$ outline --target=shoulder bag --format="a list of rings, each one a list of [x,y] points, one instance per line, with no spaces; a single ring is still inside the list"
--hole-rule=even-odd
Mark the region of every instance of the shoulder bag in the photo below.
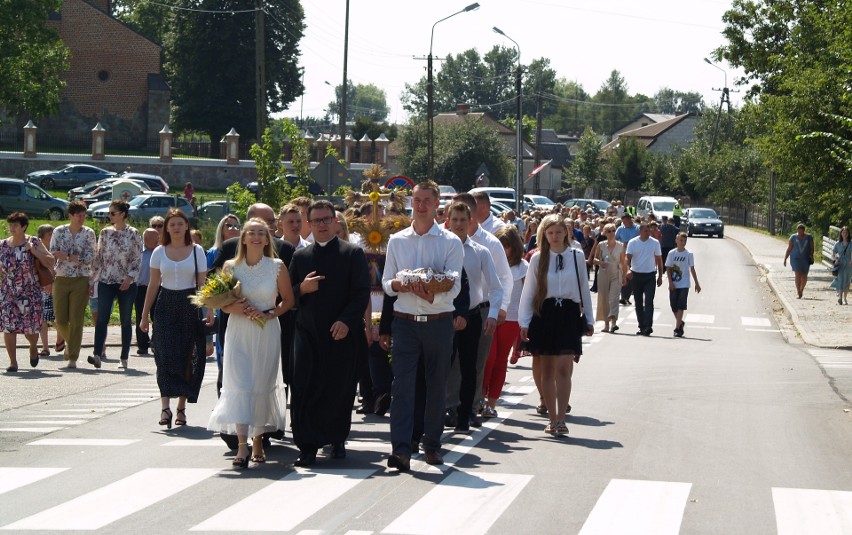
[[[40,287],[46,287],[52,285],[55,279],[55,275],[52,269],[43,265],[39,258],[30,250],[30,254],[32,255],[35,268]]]
[[[577,259],[576,252],[572,249],[571,249],[574,260],[576,277],[578,288],[579,296],[581,330],[582,336],[586,336],[588,326],[587,317],[586,311],[584,310],[583,303],[582,295],[583,295],[579,278],[579,272]]]
[[[838,276],[840,268],[840,262],[845,256],[847,250],[849,246],[848,242],[843,251],[844,252],[839,255],[837,260],[835,260],[833,265],[831,271],[832,276]]]

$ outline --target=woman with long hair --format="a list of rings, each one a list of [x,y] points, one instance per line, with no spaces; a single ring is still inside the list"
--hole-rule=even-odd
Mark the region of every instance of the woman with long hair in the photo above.
[[[241,228],[239,218],[234,214],[226,214],[219,222],[217,226],[213,245],[206,252],[207,263],[208,269],[212,266],[213,262],[222,246],[222,243],[228,239],[239,237]]]
[[[583,324],[581,320],[581,306],[586,315],[587,321],[592,321],[592,307],[587,275],[584,269],[579,269],[584,261],[582,250],[572,249],[568,226],[560,215],[551,215],[544,218],[539,227],[537,238],[539,249],[531,258],[519,305],[520,336],[533,356],[540,370],[540,391],[551,420],[544,430],[549,434],[560,435],[569,433],[563,417],[567,410],[571,391],[571,379],[574,364],[582,354],[582,336],[594,334],[594,323]]]
[[[222,309],[230,315],[225,338],[221,395],[208,422],[208,430],[238,436],[238,449],[231,465],[244,469],[248,464],[250,455],[253,462],[262,463],[266,458],[263,447],[263,433],[285,428],[286,400],[281,371],[281,347],[280,324],[277,318],[291,308],[295,301],[287,267],[274,254],[272,236],[266,223],[259,218],[251,218],[243,227],[236,257],[224,264],[223,269],[232,274],[240,283],[244,298]],[[248,448],[248,437],[253,437],[252,451]],[[266,320],[263,326],[258,325],[258,319]]]
[[[850,232],[848,226],[843,226],[840,231],[840,239],[834,244],[832,255],[835,266],[838,267],[838,272],[830,287],[836,290],[838,299],[838,304],[848,304],[848,296],[850,285],[850,280],[852,280],[852,246],[850,246]]]
[[[182,211],[172,208],[165,217],[165,230],[161,238],[161,244],[152,252],[150,264],[150,278],[140,324],[140,330],[147,332],[149,328],[148,317],[153,317],[154,330],[152,339],[157,369],[157,381],[161,398],[161,412],[159,424],[171,429],[173,413],[170,408],[170,398],[178,397],[175,425],[181,426],[187,423],[185,409],[187,401],[196,404],[203,378],[206,357],[204,332],[198,327],[198,311],[189,299],[204,283],[207,272],[205,253],[201,246],[192,243],[188,218]],[[208,323],[212,322],[212,310],[207,317]],[[153,306],[153,316],[150,315]]]
[[[495,331],[484,371],[482,393],[487,402],[483,410],[482,417],[497,417],[496,406],[501,394],[506,375],[509,353],[517,353],[520,328],[518,322],[518,305],[529,264],[523,257],[523,244],[518,231],[514,225],[505,225],[495,230],[495,235],[500,241],[504,249],[509,264],[513,279],[513,286],[511,299],[504,323],[498,325]]]
[[[619,306],[620,292],[624,282],[624,275],[626,271],[625,245],[615,240],[615,224],[609,223],[602,229],[605,240],[599,243],[594,254],[593,263],[599,269],[597,278],[598,288],[597,308],[595,319],[599,321],[605,321],[603,332],[615,332],[618,328],[617,321],[619,313]]]
[[[143,244],[137,229],[128,224],[129,204],[122,200],[113,200],[109,206],[108,214],[111,224],[101,230],[96,250],[93,272],[89,282],[89,296],[93,295],[97,285],[98,305],[98,320],[96,324],[93,355],[86,360],[96,368],[100,368],[102,358],[105,354],[105,345],[108,325],[114,302],[118,300],[121,331],[121,343],[120,364],[123,369],[127,366],[133,328],[132,311],[137,289],[136,281],[140,270]]]

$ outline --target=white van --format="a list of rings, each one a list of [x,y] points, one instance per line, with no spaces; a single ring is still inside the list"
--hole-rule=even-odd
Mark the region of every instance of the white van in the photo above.
[[[516,206],[516,193],[513,188],[503,187],[479,187],[469,190],[470,195],[479,192],[486,192],[491,200],[501,202],[510,206]]]
[[[636,209],[637,215],[644,218],[653,213],[659,222],[665,214],[670,220],[673,216],[674,207],[678,202],[674,197],[666,196],[642,196],[637,204]]]

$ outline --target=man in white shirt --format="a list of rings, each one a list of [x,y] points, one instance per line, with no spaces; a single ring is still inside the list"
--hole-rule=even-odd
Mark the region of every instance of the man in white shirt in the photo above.
[[[491,255],[501,287],[502,295],[496,324],[501,325],[505,321],[506,313],[509,307],[514,280],[501,242],[477,222],[476,218],[471,218],[470,228],[468,232],[470,239],[487,249]],[[476,393],[474,399],[478,403],[482,398],[482,384],[484,376],[484,369],[494,335],[483,333],[480,338],[477,356],[477,374]],[[454,196],[454,201],[461,201],[468,205],[472,213],[479,208],[479,203],[475,201],[476,196],[469,193],[461,193]],[[482,421],[477,409],[470,417],[470,424],[476,427],[481,426]],[[487,318],[490,303],[486,301],[480,310],[483,325]],[[483,284],[482,296],[490,294],[491,290],[488,284]],[[448,400],[448,407],[453,407],[459,404],[454,398]],[[453,389],[450,393],[459,391],[450,379],[449,388]]]
[[[392,452],[388,460],[388,466],[403,471],[409,471],[414,420],[419,417],[415,409],[415,392],[418,364],[422,358],[426,391],[423,444],[426,462],[430,464],[443,464],[439,450],[442,436],[446,379],[451,357],[453,334],[453,300],[460,291],[464,252],[461,241],[449,231],[440,228],[434,220],[439,200],[439,187],[433,181],[418,183],[412,191],[413,222],[410,227],[392,235],[388,243],[385,269],[381,281],[386,294],[399,297],[394,305],[392,366],[394,375],[390,423],[391,430]],[[430,293],[422,284],[414,282],[404,286],[396,276],[403,269],[412,269],[429,268],[438,272],[454,272],[458,275],[450,291],[442,293]]]
[[[626,254],[629,270],[626,277],[632,288],[639,327],[637,335],[650,336],[653,331],[653,320],[655,288],[662,285],[663,268],[661,252],[659,241],[650,236],[650,229],[647,223],[642,222],[639,227],[639,235],[628,242],[626,250]],[[655,269],[657,274],[656,287],[654,283]]]
[[[489,232],[493,234],[497,229],[506,223],[494,217],[491,211],[491,202],[487,192],[480,191],[472,194],[475,201],[475,220]]]
[[[451,396],[449,384],[457,381],[448,381],[448,399],[458,399],[456,431],[468,433],[476,391],[478,351],[483,334],[491,340],[496,329],[500,303],[502,303],[502,288],[490,252],[467,235],[470,227],[471,213],[468,205],[462,202],[454,202],[446,207],[449,227],[464,244],[464,269],[468,278],[470,303],[466,327],[455,334],[456,359],[453,364],[453,373],[458,373],[460,386]],[[482,319],[481,309],[486,309],[486,320]],[[483,292],[487,287],[488,293]]]
[[[279,216],[277,222],[278,236],[292,245],[297,250],[310,245],[310,242],[304,239],[301,235],[301,231],[303,224],[300,208],[293,204],[289,203],[280,209]]]

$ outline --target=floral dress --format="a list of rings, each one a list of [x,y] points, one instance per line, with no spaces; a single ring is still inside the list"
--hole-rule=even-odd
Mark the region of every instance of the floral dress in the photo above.
[[[24,244],[17,246],[11,246],[10,238],[0,242],[0,268],[3,272],[0,284],[0,302],[5,303],[0,309],[0,330],[7,333],[39,334],[42,325],[43,305],[42,290],[35,269],[35,264],[38,260],[24,248]],[[38,239],[28,236],[27,239],[33,241]]]

